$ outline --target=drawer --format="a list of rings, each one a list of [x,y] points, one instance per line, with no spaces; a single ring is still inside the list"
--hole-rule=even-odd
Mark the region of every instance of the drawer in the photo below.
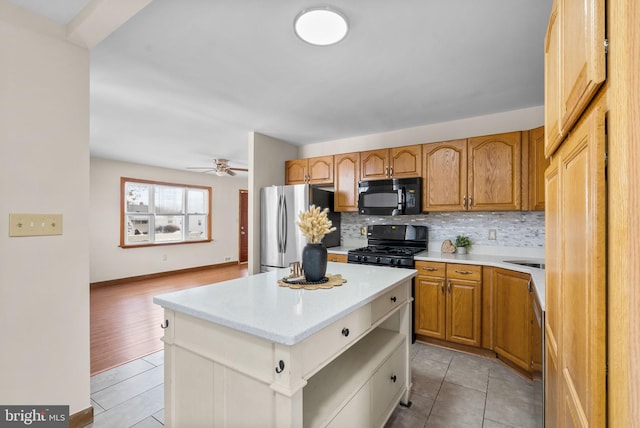
[[[309,337],[296,346],[300,351],[303,377],[307,378],[325,365],[337,355],[341,353],[359,339],[371,326],[371,305],[366,305],[341,319],[335,322]]]
[[[420,261],[415,261],[415,269],[418,270],[418,275],[423,276],[431,276],[440,278],[444,278],[446,275],[446,263],[442,262]]]
[[[347,255],[343,254],[336,254],[328,253],[327,258],[328,262],[336,262],[347,263],[347,259],[348,259]]]
[[[456,279],[471,280],[480,281],[482,276],[482,266],[477,265],[459,264],[447,264],[447,271],[446,276],[450,279]]]
[[[372,302],[371,307],[371,323],[373,324],[390,312],[401,305],[407,300],[408,292],[408,284],[404,283],[397,286]]]
[[[406,367],[407,359],[405,355],[405,346],[402,344],[395,349],[391,355],[375,373],[372,378],[371,405],[373,426],[382,426],[383,419],[391,412],[396,405],[399,397],[399,393],[406,387],[405,380]]]

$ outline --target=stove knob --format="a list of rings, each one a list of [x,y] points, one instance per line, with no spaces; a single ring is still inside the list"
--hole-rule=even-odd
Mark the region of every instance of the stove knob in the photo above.
[[[356,261],[360,261],[361,260],[361,256],[360,255],[356,255],[356,257],[355,255]]]
[[[363,261],[367,261],[368,257],[369,256],[363,256],[362,259]]]
[[[395,259],[391,258],[389,262],[389,264],[393,265],[395,263]]]
[[[380,257],[376,257],[376,263],[380,263],[381,259]]]

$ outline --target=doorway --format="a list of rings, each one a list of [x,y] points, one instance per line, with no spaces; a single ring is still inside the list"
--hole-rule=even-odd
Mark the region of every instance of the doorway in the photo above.
[[[238,256],[239,263],[248,263],[248,190],[240,190],[239,193],[239,258]]]

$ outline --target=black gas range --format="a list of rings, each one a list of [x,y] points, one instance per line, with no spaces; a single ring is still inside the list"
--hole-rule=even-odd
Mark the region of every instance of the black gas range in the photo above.
[[[414,268],[415,264],[414,259],[414,255],[420,252],[427,250],[428,244],[428,235],[426,226],[396,225],[375,225],[367,227],[368,246],[348,251],[348,263],[367,264],[373,265],[406,268]]]

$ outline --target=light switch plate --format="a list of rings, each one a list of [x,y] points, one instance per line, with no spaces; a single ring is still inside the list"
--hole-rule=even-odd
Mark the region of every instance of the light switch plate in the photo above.
[[[22,213],[14,213],[9,215],[9,236],[13,237],[26,236],[62,235],[62,214],[44,214]]]

